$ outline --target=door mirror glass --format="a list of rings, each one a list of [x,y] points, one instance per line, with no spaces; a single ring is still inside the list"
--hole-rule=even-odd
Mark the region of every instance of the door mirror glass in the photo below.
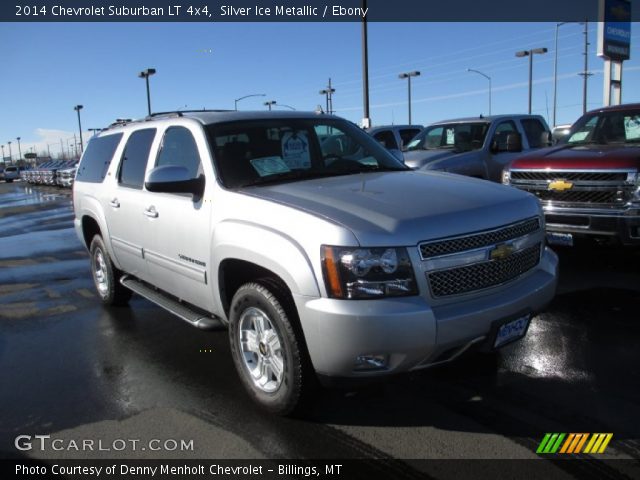
[[[151,192],[174,193],[190,193],[196,198],[201,197],[204,191],[205,180],[203,175],[194,178],[187,168],[182,166],[168,165],[154,168],[149,172],[145,186],[147,190]]]

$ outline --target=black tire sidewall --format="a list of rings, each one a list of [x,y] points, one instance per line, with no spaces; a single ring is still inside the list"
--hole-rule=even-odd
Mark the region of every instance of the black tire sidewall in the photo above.
[[[256,283],[250,283],[242,286],[235,294],[231,305],[230,314],[229,336],[231,351],[235,366],[245,388],[254,400],[263,408],[273,413],[284,415],[291,413],[299,402],[301,395],[301,382],[302,366],[300,348],[283,302],[279,299],[275,291],[267,286]],[[239,320],[246,309],[251,307],[258,308],[267,314],[271,323],[278,334],[282,349],[284,370],[282,383],[276,391],[271,393],[265,392],[256,387],[244,362],[238,338]]]

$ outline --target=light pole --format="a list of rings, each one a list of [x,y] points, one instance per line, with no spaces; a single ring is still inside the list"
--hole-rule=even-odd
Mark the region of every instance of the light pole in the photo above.
[[[482,72],[475,69],[467,68],[467,71],[476,73],[484,77],[488,80],[489,84],[489,116],[491,116],[492,104],[492,92],[491,77],[487,75]]]
[[[83,141],[81,124],[80,111],[83,107],[83,105],[76,105],[73,109],[77,112],[80,142],[80,151],[82,154],[83,148]]]
[[[334,87],[333,89],[331,83],[331,78],[329,78],[328,84],[327,88],[323,89],[319,91],[319,94],[327,96],[326,97],[326,110],[328,114],[332,114],[333,113],[332,106],[332,94],[336,92],[335,91]]]
[[[2,162],[4,163],[5,154],[4,151],[4,145],[1,145],[2,153]]]
[[[287,108],[294,111],[296,110],[295,108],[286,104],[275,104],[275,102],[274,101],[274,106]]]
[[[533,54],[543,54],[547,53],[548,49],[546,48],[538,48],[534,49],[526,50],[516,52],[516,57],[522,57],[529,56],[529,81],[528,104],[528,113],[531,114],[532,110],[532,82],[533,60]]]
[[[272,109],[272,106],[276,104],[277,102],[275,100],[271,100],[263,103],[263,105],[267,106],[269,111],[273,110]]]
[[[22,160],[21,147],[20,143],[21,137],[16,137],[17,141],[18,141],[19,155],[18,161]]]
[[[238,110],[237,106],[238,102],[246,98],[253,97],[261,96],[262,97],[266,96],[266,94],[262,93],[258,94],[252,94],[246,95],[234,100],[234,110],[236,111]]]
[[[411,77],[415,77],[420,76],[420,71],[410,71],[412,72],[407,72],[399,74],[399,79],[408,79],[408,123],[412,125],[411,104]]]
[[[156,69],[152,68],[148,68],[145,70],[140,72],[138,75],[139,78],[144,78],[146,82],[147,101],[148,107],[148,114],[150,117],[151,113],[150,90],[149,83],[149,77],[155,74],[156,73]]]
[[[100,128],[89,128],[88,131],[93,132],[93,136],[97,135],[102,129]]]
[[[11,143],[13,142],[9,141],[8,140],[9,154],[9,163],[13,163],[12,158]]]
[[[583,76],[583,114],[585,114],[587,110],[587,92],[588,76],[594,75],[588,71],[588,48],[589,44],[588,39],[588,22],[589,21],[585,20],[584,25],[584,32],[583,30],[584,38],[584,71],[578,75]]]
[[[559,27],[570,22],[560,22],[556,23],[555,34],[554,60],[554,82],[553,105],[553,116],[552,127],[556,126],[557,99],[557,81],[558,59],[558,35]]]

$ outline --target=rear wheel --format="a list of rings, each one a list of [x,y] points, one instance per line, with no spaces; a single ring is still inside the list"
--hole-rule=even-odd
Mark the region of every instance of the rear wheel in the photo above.
[[[120,284],[120,278],[123,274],[113,264],[105,247],[103,240],[100,235],[95,235],[92,240],[90,248],[91,262],[91,268],[95,287],[99,297],[103,304],[113,306],[126,305],[132,296],[132,291]]]
[[[248,283],[241,286],[234,296],[231,304],[229,333],[231,349],[235,365],[244,386],[250,395],[260,406],[273,413],[284,415],[291,414],[299,407],[310,388],[313,376],[306,360],[306,351],[300,334],[296,333],[294,319],[296,314],[294,305],[285,289],[274,281],[268,279],[260,281]]]

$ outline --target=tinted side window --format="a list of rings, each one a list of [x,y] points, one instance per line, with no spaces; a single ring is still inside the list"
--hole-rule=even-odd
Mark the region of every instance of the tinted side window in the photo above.
[[[522,119],[521,122],[526,134],[530,148],[538,148],[543,146],[542,141],[542,135],[546,130],[542,123],[536,119]]]
[[[399,132],[403,146],[409,143],[420,131],[419,129],[401,129]]]
[[[147,162],[151,145],[155,136],[156,129],[144,129],[133,132],[128,140],[123,153],[118,176],[118,180],[119,184],[124,186],[141,189],[143,184]]]
[[[93,138],[88,144],[77,172],[76,181],[95,183],[101,183],[104,179],[114,153],[123,135],[122,133]]]
[[[165,166],[169,165],[186,167],[193,178],[197,177],[200,169],[200,158],[195,140],[189,129],[182,127],[171,127],[165,132],[160,151],[156,162],[156,166]]]
[[[395,139],[393,132],[389,130],[384,130],[374,134],[374,138],[383,145],[386,149],[397,149],[399,148]]]

